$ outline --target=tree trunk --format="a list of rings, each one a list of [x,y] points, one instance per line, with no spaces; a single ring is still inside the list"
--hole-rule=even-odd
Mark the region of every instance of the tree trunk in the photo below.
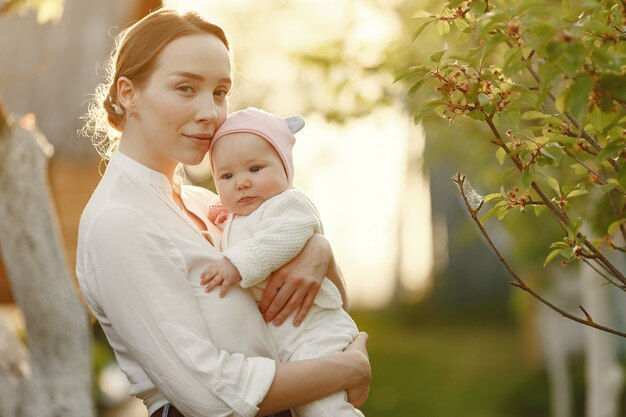
[[[88,316],[73,286],[58,233],[55,214],[50,198],[47,181],[47,161],[51,147],[40,132],[13,125],[0,138],[0,187],[2,194],[0,201],[0,253],[16,299],[25,317],[28,345],[31,358],[31,376],[19,382],[6,369],[0,367],[2,394],[14,399],[20,399],[12,413],[1,417],[90,417],[94,415],[92,394],[90,331]],[[1,409],[4,414],[11,410]]]
[[[17,396],[19,390],[18,387],[23,384],[30,374],[30,365],[28,359],[28,353],[24,346],[6,325],[2,317],[0,317],[0,416],[15,416],[20,400]]]
[[[0,17],[0,85],[0,93],[9,109],[18,114],[34,113],[38,121],[38,126],[55,148],[55,153],[83,160],[97,155],[87,138],[77,138],[77,132],[82,126],[81,116],[87,111],[86,104],[96,85],[103,80],[104,64],[114,42],[109,33],[117,34],[134,15],[139,1],[117,0],[109,1],[87,0],[65,0],[63,15],[58,22],[39,23],[36,19],[36,13],[31,11],[25,15],[13,14]]]

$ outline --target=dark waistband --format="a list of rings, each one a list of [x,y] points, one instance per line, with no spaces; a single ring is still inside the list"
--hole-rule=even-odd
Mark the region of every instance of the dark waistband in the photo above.
[[[172,404],[167,404],[160,408],[149,417],[184,417],[182,413],[176,409]],[[292,415],[288,409],[279,413],[274,414],[267,417],[291,417]]]
[[[184,417],[182,413],[176,409],[173,405],[169,404],[166,404],[166,405],[160,408],[151,415],[151,417]]]

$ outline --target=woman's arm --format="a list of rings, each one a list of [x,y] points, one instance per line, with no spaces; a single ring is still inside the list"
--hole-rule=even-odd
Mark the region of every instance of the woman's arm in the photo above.
[[[115,206],[100,215],[86,228],[79,258],[81,265],[79,279],[89,305],[101,324],[111,345],[115,348],[118,361],[131,380],[135,394],[153,386],[187,416],[201,416],[234,414],[251,417],[258,412],[257,404],[264,398],[275,376],[275,361],[267,358],[231,354],[218,347],[212,337],[227,337],[220,333],[211,334],[195,295],[193,285],[188,281],[186,265],[180,249],[161,228],[148,220],[143,212]],[[220,300],[217,294],[203,294],[204,302],[215,304],[228,303],[251,324],[257,323],[259,334],[244,332],[240,342],[249,346],[263,346],[264,324],[257,312],[257,307],[249,295],[240,290],[231,294],[227,300]],[[234,331],[230,338],[237,337]]]
[[[355,339],[344,351],[317,359],[282,363],[277,364],[276,374],[268,392],[260,404],[258,416],[266,415],[298,405],[320,399],[339,391],[344,390],[348,391],[348,400],[356,407],[362,406],[368,397],[371,375],[371,370],[366,350],[367,334],[362,332]]]
[[[341,270],[335,260],[334,256],[331,256],[331,258],[328,269],[326,272],[326,276],[337,288],[341,296],[343,303],[343,309],[348,312],[349,307],[345,282]]]
[[[298,312],[294,320],[294,325],[298,326],[302,321],[312,306],[323,279],[332,263],[334,263],[332,250],[326,238],[320,234],[314,234],[301,251],[296,257],[270,275],[259,306],[261,312],[266,322],[273,322],[276,326],[280,325],[298,308]]]

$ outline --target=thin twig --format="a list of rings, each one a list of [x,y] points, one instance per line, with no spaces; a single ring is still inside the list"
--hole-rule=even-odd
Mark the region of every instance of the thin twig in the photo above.
[[[604,274],[600,270],[595,267],[595,265],[590,262],[586,259],[585,258],[581,258],[584,263],[585,263],[608,282],[620,289],[626,291],[626,286],[621,284],[621,283],[613,281],[610,277]]]
[[[521,289],[527,292],[542,303],[563,316],[576,322],[610,333],[626,338],[626,333],[612,328],[595,323],[588,315],[587,319],[583,319],[567,312],[557,306],[546,299],[527,285],[512,268],[499,251],[493,242],[478,218],[478,210],[470,205],[464,190],[464,184],[466,177],[461,173],[457,173],[453,180],[457,185],[467,209],[471,215],[472,219],[476,224],[491,248],[514,280],[511,284],[516,287]]]
[[[588,312],[585,309],[582,305],[579,305],[579,308],[583,313],[586,316],[587,322],[594,324],[595,324],[592,318]]]
[[[608,184],[608,181],[599,173],[594,170],[589,166],[579,159],[579,158],[566,148],[564,144],[560,143],[560,144],[563,148],[562,149],[566,155],[573,159],[580,165],[584,167],[588,172],[592,174],[603,184]],[[623,192],[619,191],[623,194],[626,194],[626,193]]]

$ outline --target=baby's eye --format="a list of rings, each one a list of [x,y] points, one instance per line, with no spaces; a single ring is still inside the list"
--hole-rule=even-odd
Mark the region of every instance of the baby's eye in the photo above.
[[[263,168],[260,166],[254,166],[250,167],[250,172],[258,172]]]
[[[222,175],[221,178],[225,180],[231,179],[233,175],[232,173],[226,173]]]

